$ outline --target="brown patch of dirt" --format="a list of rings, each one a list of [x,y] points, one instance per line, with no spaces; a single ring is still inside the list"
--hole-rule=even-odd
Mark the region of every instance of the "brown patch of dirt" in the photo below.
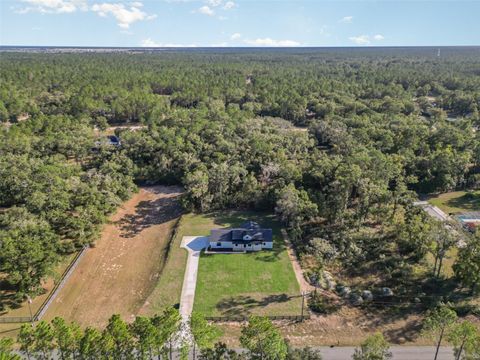
[[[390,316],[383,314],[368,313],[368,311],[350,307],[344,307],[336,313],[327,315],[312,315],[311,319],[302,322],[274,321],[275,325],[280,328],[282,335],[294,346],[355,346],[361,343],[367,337],[377,331],[382,332],[386,339],[393,344],[424,345],[432,345],[432,340],[421,336],[421,330],[422,316],[415,314],[410,314]],[[243,324],[239,323],[222,323],[221,327],[224,332],[222,341],[233,347],[239,346],[238,340]]]
[[[95,247],[88,250],[69,280],[47,312],[46,318],[50,319],[56,316],[61,316],[68,320],[74,320],[85,326],[104,326],[111,315],[117,313],[127,320],[132,320],[153,290],[162,270],[169,248],[170,235],[175,222],[181,214],[181,208],[178,201],[182,190],[177,187],[154,186],[142,188],[111,217],[109,224],[105,225],[101,237],[96,243]]]

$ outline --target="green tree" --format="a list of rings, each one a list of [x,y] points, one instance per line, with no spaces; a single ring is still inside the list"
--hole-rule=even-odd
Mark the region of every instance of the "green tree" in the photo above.
[[[39,321],[35,326],[33,332],[34,340],[34,344],[33,348],[36,353],[38,358],[46,360],[49,359],[51,351],[54,347],[53,338],[54,340],[54,334],[52,328],[48,323],[44,321]]]
[[[287,346],[279,331],[274,326],[270,320],[266,317],[252,316],[249,321],[248,325],[242,329],[242,333],[240,340],[241,345],[248,350],[252,358],[252,359],[269,360],[281,360],[286,359],[288,351]]]
[[[77,353],[79,346],[79,342],[81,338],[81,331],[78,325],[74,323],[70,324],[67,324],[64,319],[59,317],[55,317],[51,322],[55,343],[55,347],[60,351],[60,356],[62,360],[69,359]]]
[[[477,350],[476,348],[480,343],[480,332],[474,324],[469,321],[462,321],[462,322],[455,324],[450,331],[448,335],[448,341],[454,345],[454,349],[455,355],[456,360],[464,359],[468,359]]]
[[[14,354],[12,350],[13,350],[13,339],[7,338],[0,338],[0,360],[20,360],[21,358],[18,354]]]
[[[352,357],[355,360],[386,360],[391,358],[392,354],[389,350],[390,346],[388,342],[384,339],[383,335],[379,331],[373,335],[369,336],[360,346],[361,347],[356,349]]]
[[[480,284],[480,232],[477,232],[476,236],[469,241],[465,247],[460,248],[459,253],[453,268],[455,275],[461,282],[465,286],[470,287],[472,295],[477,290]]]
[[[440,278],[441,272],[443,266],[443,262],[447,254],[447,253],[456,242],[457,240],[454,235],[453,232],[442,223],[437,221],[431,229],[431,240],[432,238],[431,252],[434,257],[434,261],[433,274],[436,279]]]
[[[216,343],[214,348],[206,348],[202,350],[199,359],[202,360],[246,360],[244,356],[240,354],[235,351],[228,348],[226,344],[222,343]]]
[[[20,349],[27,357],[29,360],[32,353],[35,342],[34,330],[31,324],[23,324],[20,328],[19,334],[18,335],[17,340],[20,345]]]
[[[209,324],[201,314],[196,312],[193,312],[190,317],[189,325],[193,338],[193,358],[196,359],[196,344],[202,350],[207,348],[211,348],[214,344],[215,340],[220,336],[220,330],[216,326]]]
[[[175,339],[176,335],[180,329],[181,323],[181,316],[178,310],[173,307],[167,307],[161,315],[155,315],[152,319],[152,323],[157,330],[154,343],[156,348],[156,354],[159,355],[163,354],[168,344],[168,350],[171,359],[172,355],[172,344]]]
[[[131,332],[135,340],[135,344],[136,350],[140,353],[136,356],[141,359],[152,358],[153,354],[153,347],[155,343],[155,339],[157,335],[157,329],[152,323],[151,319],[147,318],[148,317],[137,316],[134,321],[131,325]]]
[[[423,329],[425,333],[434,336],[438,337],[435,355],[435,360],[437,359],[440,346],[445,335],[447,335],[450,330],[457,320],[457,316],[456,312],[445,305],[441,305],[429,313],[425,320],[424,319]]]
[[[52,231],[47,222],[31,214],[25,208],[12,208],[0,215],[0,233],[1,243],[0,262],[2,270],[7,273],[7,281],[16,286],[20,294],[24,293],[28,293],[37,288],[40,282],[46,275],[57,259],[56,248],[58,238]]]
[[[79,353],[81,358],[87,360],[95,360],[101,356],[102,334],[96,329],[91,327],[87,327],[84,331],[83,335],[80,341],[79,348]]]
[[[311,202],[306,191],[296,189],[294,185],[290,184],[281,191],[278,198],[275,209],[281,220],[285,222],[288,226],[293,228],[297,227],[306,220],[316,215],[318,210],[317,205]]]
[[[104,332],[111,336],[114,344],[113,353],[113,357],[116,359],[128,359],[132,358],[133,346],[133,340],[132,335],[129,330],[128,325],[121,318],[119,314],[114,314],[109,320]]]

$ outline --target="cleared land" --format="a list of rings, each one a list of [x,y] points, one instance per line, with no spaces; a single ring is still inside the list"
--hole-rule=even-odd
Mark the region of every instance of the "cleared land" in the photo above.
[[[421,334],[423,317],[417,314],[405,314],[387,310],[382,314],[365,311],[358,308],[345,307],[335,313],[327,315],[313,315],[311,319],[301,322],[275,321],[275,325],[279,327],[282,334],[292,346],[356,346],[365,340],[368,336],[380,331],[390,343],[398,345],[417,346],[435,345],[435,340]],[[220,341],[224,342],[231,347],[238,347],[243,324],[229,323],[222,323],[221,327],[223,331],[223,335]],[[466,318],[480,327],[480,321],[473,315]],[[443,345],[448,346],[446,340]]]
[[[182,237],[192,233],[192,224],[194,227],[198,217],[190,213],[182,216],[178,225],[176,234],[172,242],[167,260],[163,269],[162,274],[155,286],[151,294],[140,311],[140,314],[151,316],[161,312],[168,306],[172,306],[179,307],[180,298],[188,255],[186,250],[180,247],[182,239]]]
[[[480,211],[480,191],[469,193],[462,191],[458,191],[454,192],[451,192],[438,195],[427,200],[432,204],[438,207],[445,212],[449,214],[458,214],[466,212],[475,211]]]
[[[45,319],[61,316],[69,320],[74,320],[85,326],[103,326],[111,315],[115,313],[121,314],[125,319],[130,320],[138,313],[153,290],[162,272],[169,253],[169,242],[172,229],[181,213],[178,198],[181,189],[174,187],[155,186],[142,188],[111,217],[95,247],[88,250],[77,268],[47,312]]]
[[[301,299],[299,285],[297,281],[280,231],[280,227],[272,215],[253,212],[229,212],[191,217],[189,222],[184,222],[189,230],[189,235],[208,235],[211,228],[237,226],[248,219],[253,219],[263,226],[272,228],[274,236],[274,250],[243,254],[201,254],[194,305],[194,310],[202,313],[207,316],[230,316],[256,314],[265,315],[299,315],[301,310]]]

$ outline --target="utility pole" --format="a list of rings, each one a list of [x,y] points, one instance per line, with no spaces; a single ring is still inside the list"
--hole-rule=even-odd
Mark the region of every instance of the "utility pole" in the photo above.
[[[30,321],[33,327],[33,323],[34,321],[31,307],[32,299],[30,297],[30,296],[27,295],[27,300],[30,316]]]

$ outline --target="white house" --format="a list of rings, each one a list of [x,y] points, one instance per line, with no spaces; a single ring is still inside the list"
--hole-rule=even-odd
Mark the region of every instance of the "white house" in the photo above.
[[[256,222],[248,221],[238,228],[222,229],[212,229],[209,239],[209,250],[228,251],[259,251],[263,249],[273,249],[273,242],[272,229],[262,229]]]

